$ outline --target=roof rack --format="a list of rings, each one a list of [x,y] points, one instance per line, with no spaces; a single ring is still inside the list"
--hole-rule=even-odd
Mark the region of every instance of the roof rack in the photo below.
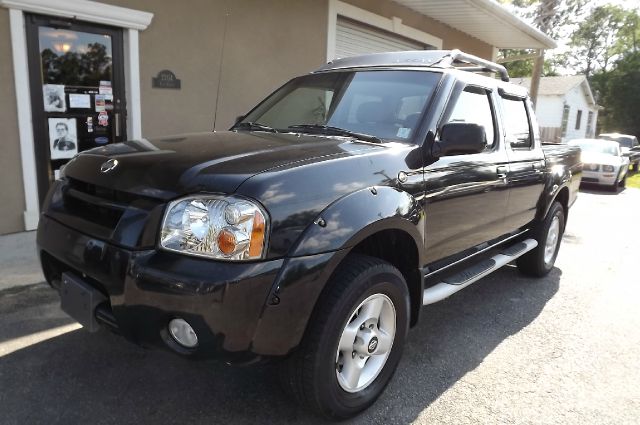
[[[427,67],[432,66],[444,68],[455,68],[472,72],[496,72],[500,74],[502,80],[508,82],[510,78],[505,67],[499,64],[454,49],[450,51],[444,50],[404,51],[397,52],[377,53],[338,59],[331,61],[317,69],[315,72],[319,72],[340,69],[370,67],[391,66],[422,66]]]
[[[509,77],[508,72],[504,66],[481,58],[473,55],[462,52],[457,49],[452,50],[433,66],[448,66],[471,72],[495,72],[499,73],[502,81],[509,82]],[[477,65],[475,66],[456,66],[456,64],[464,64]]]

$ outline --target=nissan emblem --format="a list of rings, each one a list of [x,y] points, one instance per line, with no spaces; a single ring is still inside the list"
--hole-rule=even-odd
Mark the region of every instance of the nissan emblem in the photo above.
[[[106,173],[116,168],[118,164],[118,160],[114,159],[109,159],[101,165],[100,170],[102,173]]]

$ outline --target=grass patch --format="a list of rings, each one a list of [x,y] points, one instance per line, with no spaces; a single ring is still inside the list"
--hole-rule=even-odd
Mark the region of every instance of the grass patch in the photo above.
[[[627,187],[640,188],[640,172],[636,172],[629,170],[626,183]]]

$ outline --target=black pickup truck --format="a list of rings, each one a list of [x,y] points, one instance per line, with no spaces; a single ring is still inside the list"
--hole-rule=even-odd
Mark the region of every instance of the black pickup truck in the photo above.
[[[307,75],[294,78],[265,99],[227,131],[135,140],[98,148],[78,154],[66,166],[46,198],[38,227],[37,247],[48,283],[60,293],[62,309],[91,331],[106,327],[143,346],[163,347],[190,358],[222,357],[231,362],[278,361],[284,383],[296,400],[328,418],[351,417],[372,404],[386,386],[398,365],[409,327],[417,324],[422,306],[440,301],[511,261],[527,275],[543,276],[553,268],[571,204],[575,201],[582,171],[577,147],[541,147],[533,109],[525,91],[509,83],[504,67],[458,51],[420,51],[369,55],[336,60]],[[499,73],[500,79],[481,74]]]

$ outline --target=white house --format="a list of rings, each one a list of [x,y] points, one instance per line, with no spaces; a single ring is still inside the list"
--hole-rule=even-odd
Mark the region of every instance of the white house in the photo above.
[[[571,139],[595,137],[598,108],[587,79],[583,74],[575,76],[564,76],[542,77],[540,84],[536,109],[536,113],[540,128],[541,136],[544,142],[563,143]],[[530,88],[530,78],[513,78],[512,82]]]

